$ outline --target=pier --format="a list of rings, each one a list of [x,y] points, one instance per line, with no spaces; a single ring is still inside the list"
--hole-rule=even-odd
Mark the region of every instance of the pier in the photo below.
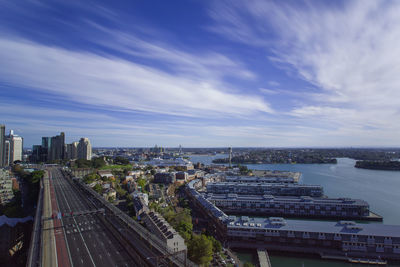
[[[262,250],[258,249],[257,252],[260,267],[271,267],[271,265],[270,261],[269,256],[266,250]]]

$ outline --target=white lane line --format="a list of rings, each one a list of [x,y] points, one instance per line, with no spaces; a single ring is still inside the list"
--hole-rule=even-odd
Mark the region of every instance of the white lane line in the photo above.
[[[55,255],[56,261],[56,266],[58,267],[58,258],[56,246],[56,240],[55,240],[56,238],[54,232],[50,235],[50,237],[53,233],[54,236],[54,240],[53,238],[54,244]],[[50,180],[49,183],[48,187],[49,191],[49,199],[50,199],[49,201],[51,209],[53,208],[51,204],[51,195]],[[52,176],[50,170],[49,173],[49,178],[53,177]],[[53,226],[54,228],[54,224],[53,222]],[[56,200],[57,202],[57,199]]]
[[[75,217],[72,217],[78,229],[78,231],[81,237],[86,249],[88,253],[90,258],[93,265],[94,266],[96,266],[89,250],[86,243],[80,230],[79,231],[79,227],[77,225],[77,221],[76,223]],[[70,211],[71,211],[71,209],[69,205],[63,192],[61,190],[61,193],[63,196]]]

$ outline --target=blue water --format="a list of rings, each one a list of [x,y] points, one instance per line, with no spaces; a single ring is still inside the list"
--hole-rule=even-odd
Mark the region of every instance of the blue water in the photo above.
[[[384,217],[384,224],[389,224],[400,225],[400,171],[388,171],[370,170],[354,168],[355,160],[346,158],[339,158],[337,164],[247,164],[248,168],[260,170],[270,170],[293,171],[302,173],[301,183],[323,185],[325,194],[330,197],[344,197],[359,198],[367,201],[370,205],[370,210]],[[351,266],[353,265],[340,262],[329,262],[320,260],[295,257],[270,256],[273,267],[300,266],[307,266],[311,267],[320,266]],[[227,155],[217,155],[215,156],[195,156],[191,157],[192,162],[200,162],[209,165],[214,158],[223,158]]]

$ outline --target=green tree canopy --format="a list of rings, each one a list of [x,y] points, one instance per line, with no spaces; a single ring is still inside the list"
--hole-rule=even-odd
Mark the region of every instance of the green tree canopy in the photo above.
[[[194,234],[189,242],[188,247],[189,256],[191,260],[198,264],[203,265],[207,265],[211,262],[213,253],[213,248],[211,240],[206,236],[204,235],[196,235]]]

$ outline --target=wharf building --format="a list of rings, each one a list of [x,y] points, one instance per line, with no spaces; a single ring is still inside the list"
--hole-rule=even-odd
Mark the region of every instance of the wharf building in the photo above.
[[[193,204],[201,213],[209,215],[210,227],[214,227],[212,233],[226,246],[234,248],[246,248],[265,249],[277,251],[306,253],[320,256],[324,258],[351,260],[355,258],[361,258],[378,261],[383,260],[400,261],[400,226],[394,225],[372,224],[357,224],[352,221],[329,222],[323,221],[285,220],[279,217],[261,218],[256,218],[229,216],[219,209],[196,190],[202,188],[202,182],[199,178],[186,184],[186,192]]]
[[[352,221],[344,221],[334,222],[293,220],[287,221],[282,218],[274,217],[270,217],[269,219],[229,216],[227,222],[226,236],[231,247],[263,248],[265,249],[317,254],[325,258],[337,258],[350,259],[354,258],[383,259],[396,261],[400,260],[400,226],[394,225],[372,224],[357,224]]]
[[[228,216],[222,211],[205,198],[196,190],[203,187],[203,181],[200,179],[196,179],[191,181],[187,184],[185,188],[186,194],[190,200],[190,204],[203,216],[200,217],[204,218],[204,221],[207,226],[207,232],[211,233],[220,240],[226,240],[226,227],[224,222],[227,220]]]
[[[286,183],[290,184],[297,183],[297,182],[294,177],[268,177],[248,176],[228,176],[225,178],[225,182],[247,183]]]
[[[216,183],[208,183],[206,187],[208,193],[225,194],[234,193],[234,194],[257,195],[266,195],[289,196],[302,196],[323,197],[323,187],[319,185],[288,184],[280,183],[246,183],[224,182],[218,182]]]
[[[372,214],[369,209],[369,205],[366,201],[358,199],[342,198],[315,198],[308,196],[303,196],[299,197],[293,196],[252,195],[224,194],[215,194],[209,193],[204,195],[207,200],[225,212],[230,213],[234,213],[249,214],[265,216],[301,217],[320,218],[340,218],[366,220],[372,220],[381,221],[382,217]]]

